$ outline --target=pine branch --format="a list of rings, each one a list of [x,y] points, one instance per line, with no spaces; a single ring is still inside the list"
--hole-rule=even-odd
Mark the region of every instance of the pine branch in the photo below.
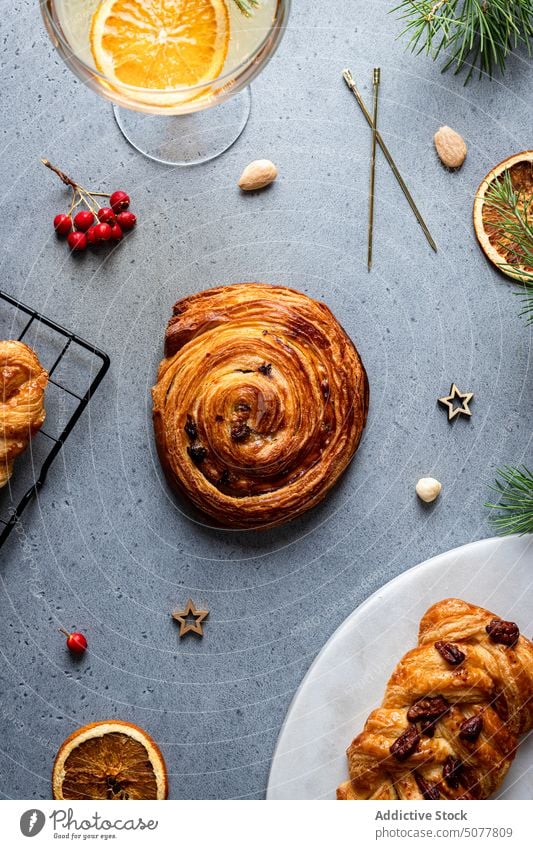
[[[497,244],[510,256],[511,261],[499,264],[502,271],[515,272],[520,265],[520,273],[525,294],[523,302],[524,307],[520,315],[525,316],[527,324],[533,324],[533,273],[522,268],[533,268],[533,195],[525,196],[513,188],[510,171],[506,170],[501,179],[494,180],[488,188],[483,202],[498,213],[498,227],[500,238]]]
[[[240,12],[246,17],[251,17],[253,13],[253,9],[260,7],[260,0],[234,0]]]
[[[515,533],[522,534],[533,533],[533,475],[525,466],[521,468],[508,466],[504,466],[496,471],[501,480],[497,479],[491,489],[500,495],[499,503],[485,503],[486,508],[500,511],[498,515],[490,517],[490,521],[499,535],[507,535]]]
[[[469,81],[476,67],[479,69],[479,76],[486,74],[491,77],[497,67],[503,74],[507,57],[519,44],[525,44],[530,50],[530,40],[533,35],[533,0],[402,0],[392,11],[399,12],[399,19],[406,22],[402,35],[409,35],[408,47],[417,54],[424,52],[436,60],[442,52],[449,54],[443,70],[455,64],[455,74],[468,67],[465,84]]]

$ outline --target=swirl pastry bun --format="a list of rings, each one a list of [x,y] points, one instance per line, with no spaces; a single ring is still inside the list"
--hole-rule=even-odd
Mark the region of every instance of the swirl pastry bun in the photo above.
[[[153,412],[156,441],[160,460],[170,485],[184,493],[217,525],[234,528],[267,528],[292,520],[321,501],[349,464],[359,444],[367,415],[369,393],[366,371],[353,344],[327,306],[286,287],[249,283],[211,289],[178,301],[166,331],[165,354],[153,392]]]
[[[21,341],[0,341],[0,488],[6,485],[12,475],[14,461],[27,447],[31,438],[41,427],[45,418],[44,393],[48,380],[48,376],[32,349]]]
[[[418,646],[403,656],[389,680],[382,705],[370,714],[363,730],[353,741],[347,751],[350,779],[337,789],[337,798],[343,800],[381,799],[426,800],[451,799],[486,799],[498,789],[511,765],[519,743],[519,735],[527,733],[533,726],[533,644],[521,634],[516,623],[502,620],[489,611],[456,598],[449,598],[436,603],[425,613],[420,623]]]

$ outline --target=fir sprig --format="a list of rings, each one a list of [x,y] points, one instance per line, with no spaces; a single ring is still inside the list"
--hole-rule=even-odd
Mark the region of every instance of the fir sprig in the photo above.
[[[465,81],[468,82],[477,66],[480,78],[485,72],[490,78],[497,67],[503,74],[507,56],[520,44],[526,44],[529,52],[530,40],[533,35],[533,0],[403,0],[392,10],[400,13],[399,18],[407,22],[402,34],[410,35],[409,45],[414,53],[425,52],[435,60],[444,52],[447,57],[443,71],[455,63],[457,73],[465,66],[469,68]]]
[[[533,475],[525,466],[519,467],[504,466],[496,471],[499,478],[491,488],[501,497],[498,503],[486,503],[486,507],[499,511],[497,515],[490,517],[491,523],[499,535],[506,535],[517,533],[522,535],[533,532]]]
[[[493,181],[485,193],[484,203],[499,213],[497,226],[500,233],[499,245],[511,259],[510,263],[503,261],[499,265],[502,271],[516,273],[518,265],[521,279],[525,292],[524,305],[521,315],[525,316],[528,324],[533,324],[533,273],[523,268],[533,268],[533,195],[528,196],[514,189],[510,173],[507,169],[501,178]]]
[[[253,9],[260,7],[260,0],[233,0],[242,14],[247,17],[251,17],[253,13]]]

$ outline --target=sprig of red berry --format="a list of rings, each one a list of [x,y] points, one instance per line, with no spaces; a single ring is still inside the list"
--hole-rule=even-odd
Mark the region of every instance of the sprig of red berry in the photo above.
[[[129,210],[130,198],[126,192],[118,190],[110,194],[90,191],[83,187],[43,157],[42,163],[59,176],[63,183],[72,189],[72,196],[70,206],[67,212],[57,214],[54,219],[54,229],[59,236],[66,237],[72,251],[84,251],[89,245],[94,246],[101,243],[121,241],[124,232],[133,229],[136,223],[136,216]],[[101,206],[97,198],[109,198],[109,206]],[[75,213],[80,204],[86,207]]]

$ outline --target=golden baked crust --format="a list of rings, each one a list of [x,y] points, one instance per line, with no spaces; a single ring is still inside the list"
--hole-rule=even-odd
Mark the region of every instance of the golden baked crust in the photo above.
[[[458,599],[450,598],[432,605],[420,622],[418,647],[408,652],[398,664],[388,683],[382,705],[371,713],[362,732],[353,741],[347,751],[350,779],[337,789],[337,798],[344,800],[379,799],[486,799],[497,790],[512,763],[518,744],[518,736],[533,728],[533,643],[521,636],[515,623],[504,622],[488,611]]]
[[[44,400],[44,393],[48,380],[48,376],[34,352],[23,342],[11,341],[0,341],[0,488],[6,485],[12,474],[14,459],[25,450],[31,438],[41,427],[45,419]]]
[[[366,420],[368,405],[368,381],[357,350],[328,308],[291,288],[255,283],[214,288],[178,301],[166,332],[165,353],[153,392],[154,427],[159,456],[169,483],[184,493],[218,525],[235,528],[265,528],[287,522],[317,504],[336,482],[356,452]]]

